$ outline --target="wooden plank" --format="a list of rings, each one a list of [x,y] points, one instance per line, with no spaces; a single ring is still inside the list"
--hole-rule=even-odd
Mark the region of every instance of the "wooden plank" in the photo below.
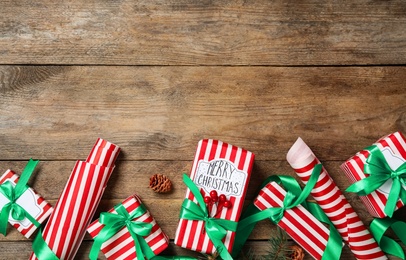
[[[365,64],[406,64],[406,10],[403,0],[387,1],[374,1],[362,0],[357,2],[312,0],[302,1],[265,0],[247,1],[192,1],[188,0],[120,1],[34,1],[25,0],[17,2],[2,0],[0,14],[0,59],[2,64],[67,64],[164,65],[342,65]]]
[[[255,153],[257,160],[285,160],[286,152],[299,135],[303,137],[322,160],[344,160],[359,150],[371,144],[382,136],[398,130],[406,131],[405,87],[406,67],[193,67],[131,67],[48,66],[0,66],[0,131],[0,159],[5,160],[20,160],[32,157],[47,160],[73,160],[85,158],[98,136],[116,143],[124,149],[119,160],[192,160],[198,140],[205,138],[216,138],[245,148]]]

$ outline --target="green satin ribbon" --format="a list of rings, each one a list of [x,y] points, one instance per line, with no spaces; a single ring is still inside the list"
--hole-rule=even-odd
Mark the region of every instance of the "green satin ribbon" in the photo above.
[[[402,248],[395,240],[383,235],[390,227],[405,246],[406,244],[406,223],[402,221],[399,221],[395,219],[386,217],[381,219],[374,219],[371,223],[370,228],[371,232],[381,248],[385,253],[393,255],[405,260],[405,254]]]
[[[198,188],[188,176],[184,173],[183,178],[184,182],[193,194],[197,201],[197,204],[189,199],[185,199],[183,202],[180,214],[181,219],[191,220],[204,221],[204,227],[207,234],[210,239],[215,247],[217,251],[223,260],[231,260],[233,259],[229,253],[222,240],[226,235],[227,231],[237,231],[237,222],[223,219],[219,219],[210,217],[202,196]]]
[[[32,245],[33,251],[37,259],[42,260],[59,260],[59,259],[54,252],[50,249],[48,245],[45,241],[42,234],[42,229],[39,229],[39,230],[34,240]]]
[[[145,207],[141,205],[130,215],[122,204],[119,204],[114,207],[117,213],[117,214],[106,212],[101,213],[99,221],[100,223],[105,225],[98,235],[95,237],[93,246],[92,247],[89,256],[90,259],[93,260],[97,259],[100,250],[103,243],[115,235],[119,231],[126,226],[134,241],[136,251],[137,259],[152,259],[155,255],[152,250],[143,237],[149,235],[152,229],[152,224],[138,221],[134,221],[133,219],[141,217],[146,211]]]
[[[9,181],[7,181],[0,185],[0,192],[10,201],[6,204],[5,204],[1,210],[0,217],[0,233],[6,236],[7,226],[8,221],[11,213],[12,218],[17,221],[21,221],[27,218],[33,224],[37,227],[41,226],[40,225],[35,218],[30,215],[25,209],[16,203],[18,199],[28,188],[27,183],[35,168],[39,161],[30,159],[23,171],[21,175],[19,180],[15,186]]]
[[[310,194],[318,179],[323,166],[319,163],[313,170],[310,178],[303,190],[294,178],[290,176],[277,176],[275,175],[267,178],[262,185],[261,189],[268,183],[273,181],[283,185],[287,193],[283,202],[283,206],[271,208],[261,211],[251,203],[244,213],[239,223],[232,256],[237,257],[239,253],[249,236],[252,232],[257,222],[267,219],[271,219],[273,223],[277,224],[283,217],[285,210],[293,208],[302,205],[307,209],[320,221],[328,224],[330,228],[330,234],[322,259],[331,260],[338,260],[340,257],[342,249],[342,240],[340,235],[318,204],[314,203],[306,202],[306,199]]]
[[[396,170],[392,170],[381,151],[376,145],[366,148],[370,153],[364,166],[364,172],[370,176],[354,183],[345,190],[349,192],[354,192],[362,196],[368,195],[376,190],[384,184],[388,180],[392,178],[393,182],[384,211],[388,217],[392,217],[395,210],[396,204],[399,198],[406,204],[406,192],[401,185],[406,185],[406,162],[399,166]]]

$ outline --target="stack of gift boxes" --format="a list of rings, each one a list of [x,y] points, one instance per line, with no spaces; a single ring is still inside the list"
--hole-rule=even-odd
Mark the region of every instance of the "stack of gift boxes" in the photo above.
[[[178,246],[206,254],[216,254],[223,259],[234,259],[257,222],[269,221],[281,228],[315,259],[339,259],[342,247],[346,244],[357,259],[387,259],[377,240],[361,220],[311,149],[299,138],[287,152],[287,160],[303,184],[299,185],[293,177],[279,176],[266,180],[250,206],[243,214],[243,207],[254,160],[254,153],[217,140],[205,139],[198,143],[190,174],[183,176],[186,188],[185,198],[180,208],[180,216],[174,242]],[[35,167],[36,161],[30,161],[20,177],[9,169],[0,179],[0,231],[6,236],[7,221],[28,238],[38,229],[33,244],[33,252],[30,259],[73,259],[87,231],[94,240],[89,259],[96,259],[101,251],[107,259],[150,259],[158,255],[168,247],[169,239],[137,195],[133,194],[110,210],[103,213],[91,223],[108,181],[113,171],[115,162],[120,150],[118,146],[99,138],[86,160],[76,162],[68,181],[54,208],[26,184]],[[391,218],[395,210],[403,206],[406,201],[406,163],[406,141],[402,133],[396,132],[380,139],[371,146],[357,153],[342,164],[341,168],[352,184],[347,191],[357,193],[372,216],[381,219]],[[307,199],[310,194],[317,205],[309,206]],[[316,207],[319,213],[315,214]]]

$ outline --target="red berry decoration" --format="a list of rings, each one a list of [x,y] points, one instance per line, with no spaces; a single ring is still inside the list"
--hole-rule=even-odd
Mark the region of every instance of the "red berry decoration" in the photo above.
[[[207,196],[204,197],[204,202],[207,204],[211,203],[212,201],[211,197]]]
[[[223,204],[225,208],[230,208],[232,205],[233,204],[229,201],[224,201],[224,204]]]
[[[227,201],[227,199],[225,195],[223,194],[222,193],[219,197],[219,202],[223,202]]]
[[[217,191],[214,190],[210,192],[210,196],[212,200],[212,202],[217,202],[218,200],[218,196]]]

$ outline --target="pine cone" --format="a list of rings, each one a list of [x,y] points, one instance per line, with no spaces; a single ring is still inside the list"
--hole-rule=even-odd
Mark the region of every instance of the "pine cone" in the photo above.
[[[291,259],[294,260],[303,260],[305,255],[304,252],[304,251],[301,247],[297,245],[292,245],[294,246],[291,246],[292,253],[291,254]]]
[[[162,174],[154,174],[150,179],[150,183],[149,185],[152,190],[158,193],[165,193],[171,191],[172,187],[172,184],[168,177]]]

